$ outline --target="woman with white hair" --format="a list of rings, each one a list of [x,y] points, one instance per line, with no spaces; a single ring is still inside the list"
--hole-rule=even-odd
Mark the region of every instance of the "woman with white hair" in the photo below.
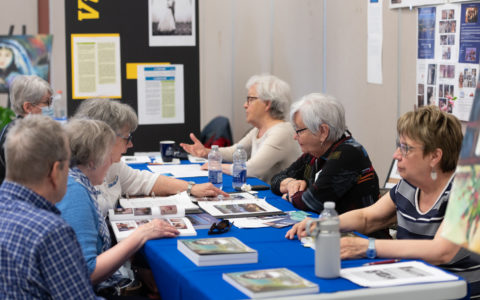
[[[272,75],[254,75],[248,81],[246,85],[248,92],[244,106],[247,122],[255,127],[235,145],[219,149],[225,162],[233,162],[233,154],[236,149],[237,145],[242,145],[248,154],[247,169],[248,176],[257,177],[270,184],[272,175],[287,167],[300,155],[300,149],[292,138],[295,133],[291,124],[285,121],[285,117],[290,101],[290,88],[287,83]],[[193,155],[207,158],[210,149],[206,148],[191,132],[190,136],[195,144],[180,144],[186,151]],[[232,174],[232,164],[222,164],[222,171],[227,174]],[[202,167],[207,169],[207,164]]]
[[[320,213],[323,209],[323,202],[332,201],[336,203],[336,210],[341,213],[354,209],[368,206],[376,202],[379,196],[379,185],[378,178],[366,151],[351,135],[346,128],[344,110],[343,106],[333,97],[317,93],[313,93],[303,97],[299,101],[292,104],[291,111],[291,120],[296,129],[295,139],[301,147],[303,154],[290,166],[273,177],[272,182],[272,191],[276,194],[281,195],[299,209]]]
[[[74,230],[87,263],[88,273],[97,293],[101,294],[104,289],[109,291],[114,287],[119,285],[124,276],[117,271],[133,254],[142,247],[145,242],[151,239],[163,237],[173,237],[178,235],[178,230],[164,221],[157,219],[140,226],[126,239],[112,247],[108,227],[97,202],[98,191],[93,186],[102,183],[107,172],[112,162],[112,151],[116,138],[114,131],[106,123],[97,120],[73,119],[65,126],[71,150],[71,165],[68,179],[67,192],[61,202],[57,203],[57,208],[61,211],[61,215]]]
[[[48,82],[41,78],[35,75],[17,75],[10,86],[10,95],[12,103],[12,107],[18,119],[18,118],[22,118],[30,114],[42,114],[53,118],[53,114],[52,99],[53,91]],[[4,145],[9,128],[13,126],[15,120],[14,120],[2,129],[0,136],[0,184],[5,179],[5,162]]]

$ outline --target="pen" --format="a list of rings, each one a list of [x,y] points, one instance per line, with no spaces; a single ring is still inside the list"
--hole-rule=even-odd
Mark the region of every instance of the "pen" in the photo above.
[[[391,259],[389,260],[378,261],[366,263],[365,262],[364,266],[377,265],[382,264],[386,264],[399,262],[402,260],[398,259]]]

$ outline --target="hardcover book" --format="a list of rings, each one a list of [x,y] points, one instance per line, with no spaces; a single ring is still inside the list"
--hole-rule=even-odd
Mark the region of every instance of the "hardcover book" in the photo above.
[[[198,266],[228,265],[233,264],[239,264],[256,263],[258,260],[258,255],[257,251],[249,247],[236,238],[234,237],[226,237],[222,238],[212,238],[190,239],[182,239],[177,241],[177,249]]]
[[[269,269],[246,271],[230,273],[225,273],[221,277],[250,298],[280,297],[283,296],[318,293],[319,289],[318,285],[303,278],[297,274],[286,268],[278,268],[274,269]]]

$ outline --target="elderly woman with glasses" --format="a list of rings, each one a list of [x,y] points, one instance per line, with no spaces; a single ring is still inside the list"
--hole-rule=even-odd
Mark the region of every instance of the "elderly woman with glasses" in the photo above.
[[[48,82],[40,77],[33,75],[17,75],[9,88],[13,109],[18,118],[22,118],[30,114],[42,114],[53,118],[52,97],[53,91]],[[13,126],[15,120],[3,127],[0,136],[0,184],[5,179],[5,162],[4,145],[9,128]]]
[[[284,121],[290,100],[290,88],[287,83],[272,75],[254,75],[248,81],[246,85],[248,92],[244,106],[247,122],[254,126],[237,144],[229,147],[223,147],[219,149],[225,162],[233,162],[233,154],[238,145],[242,145],[248,154],[247,171],[248,176],[257,177],[270,184],[271,176],[292,163],[301,154],[298,146],[292,139],[294,131],[290,123]],[[207,149],[191,132],[190,136],[195,144],[180,144],[187,152],[193,155],[206,158],[211,149]],[[227,174],[232,174],[232,164],[222,164],[222,171]],[[207,169],[208,165],[206,163],[202,168]]]
[[[480,279],[480,266],[466,250],[454,244],[441,236],[443,220],[462,143],[461,125],[457,118],[432,105],[404,114],[397,122],[397,131],[399,139],[393,156],[397,161],[398,172],[402,178],[400,182],[372,206],[340,214],[340,231],[357,231],[365,234],[397,223],[397,240],[381,240],[346,237],[341,239],[341,255],[342,259],[368,257],[421,259],[457,272],[470,281]],[[306,221],[302,221],[287,232],[286,237],[292,239],[297,234],[299,238],[305,235]]]
[[[118,286],[124,277],[118,270],[147,240],[163,237],[175,237],[179,233],[177,229],[164,221],[155,219],[148,223],[141,225],[124,240],[112,247],[109,231],[105,220],[99,208],[97,200],[98,190],[93,187],[102,183],[112,163],[112,151],[116,138],[116,134],[106,123],[97,120],[77,119],[72,119],[65,125],[71,151],[71,162],[68,179],[67,191],[63,199],[57,205],[62,217],[74,229],[86,261],[91,281],[98,293],[103,289]]]
[[[290,115],[296,130],[295,138],[304,153],[290,166],[273,177],[272,182],[272,192],[281,195],[299,209],[320,213],[323,209],[323,202],[332,201],[336,203],[336,210],[341,213],[354,209],[365,207],[375,203],[379,196],[379,187],[378,178],[366,151],[351,135],[346,129],[344,109],[340,102],[332,97],[318,93],[312,93],[292,104]]]
[[[106,123],[113,129],[116,134],[115,142],[112,154],[112,164],[107,173],[104,181],[100,183],[97,187],[101,192],[98,198],[98,202],[102,213],[106,215],[109,209],[114,208],[121,196],[125,194],[132,195],[171,195],[179,192],[186,191],[192,195],[199,197],[207,196],[228,195],[210,183],[195,184],[182,180],[146,171],[135,170],[125,163],[121,161],[122,154],[126,153],[127,149],[133,147],[132,134],[136,129],[138,125],[138,121],[136,113],[129,105],[112,100],[103,98],[105,99],[90,99],[84,100],[75,113],[75,117],[80,118],[87,118],[102,121]]]

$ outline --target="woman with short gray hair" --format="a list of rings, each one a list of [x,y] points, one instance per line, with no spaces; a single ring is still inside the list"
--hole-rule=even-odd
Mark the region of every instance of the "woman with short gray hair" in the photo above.
[[[74,230],[83,252],[87,264],[89,275],[97,293],[101,295],[106,291],[117,286],[124,276],[117,271],[122,265],[126,261],[150,239],[164,237],[175,237],[179,232],[172,226],[165,222],[157,219],[147,224],[141,225],[128,237],[121,243],[111,247],[111,240],[106,222],[98,206],[97,197],[98,192],[93,186],[102,183],[107,172],[112,162],[112,150],[115,143],[116,135],[109,125],[101,121],[85,119],[72,119],[65,126],[71,150],[71,166],[68,179],[67,192],[61,202],[56,205],[61,212],[61,216]]]
[[[246,87],[248,92],[244,106],[247,122],[254,126],[239,142],[232,146],[219,148],[224,161],[233,162],[233,154],[238,145],[242,145],[249,157],[247,164],[247,175],[257,177],[269,183],[272,175],[287,167],[301,154],[300,149],[292,138],[294,131],[292,125],[285,121],[290,101],[290,87],[286,82],[273,75],[264,74],[252,76],[247,82]],[[193,155],[207,158],[209,150],[191,132],[190,137],[195,144],[180,144],[186,151]],[[227,174],[232,174],[232,164],[222,164],[222,171]],[[206,169],[207,165],[202,166]]]
[[[41,78],[35,75],[17,75],[10,86],[9,90],[13,109],[18,118],[22,118],[30,114],[42,114],[53,118],[52,97],[53,91],[48,82]],[[6,163],[5,158],[4,145],[9,128],[11,128],[15,122],[15,119],[2,128],[0,135],[0,184],[5,179],[5,169]]]
[[[336,203],[336,210],[340,213],[374,204],[379,196],[379,185],[378,178],[366,151],[351,135],[346,128],[344,110],[343,106],[334,97],[318,93],[313,93],[303,97],[291,106],[291,120],[296,130],[295,138],[302,149],[303,155],[287,168],[273,177],[272,182],[272,191],[290,202],[299,209],[320,213],[323,209],[323,202],[332,201]]]

